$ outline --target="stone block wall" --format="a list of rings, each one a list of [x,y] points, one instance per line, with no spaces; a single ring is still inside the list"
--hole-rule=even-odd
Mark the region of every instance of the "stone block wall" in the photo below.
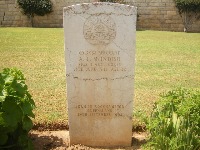
[[[143,29],[151,29],[162,30],[179,31],[183,31],[184,26],[183,26],[181,17],[180,16],[173,0],[141,0],[140,2],[136,4],[138,7],[138,12],[139,16],[138,27],[142,28]]]
[[[177,8],[176,8],[174,0],[133,0],[132,4],[138,7],[138,20],[137,25],[138,29],[158,30],[169,31],[183,31],[184,29],[183,21],[182,20],[181,16],[180,16]],[[200,20],[195,20],[190,30],[192,32],[200,32]]]
[[[175,6],[174,0],[124,0],[128,4],[133,5],[138,7],[138,15],[137,28],[144,30],[154,30],[175,31],[183,31],[184,25],[183,27],[182,19],[179,14],[177,9]],[[30,20],[26,16],[21,13],[16,0],[0,0],[0,27],[27,27],[31,26]],[[34,27],[63,27],[63,7],[79,3],[86,3],[93,2],[99,0],[51,0],[53,4],[53,12],[47,15],[43,16],[34,16]],[[200,20],[195,20],[192,25],[190,31],[195,32],[200,32]]]

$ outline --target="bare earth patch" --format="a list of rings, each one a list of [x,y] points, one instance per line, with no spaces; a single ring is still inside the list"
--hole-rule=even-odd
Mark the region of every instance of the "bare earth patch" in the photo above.
[[[34,146],[36,150],[103,150],[110,150],[108,149],[98,148],[94,148],[81,145],[69,145],[69,131],[65,130],[66,131],[41,131],[33,130],[30,132],[30,136],[33,142]],[[147,134],[145,132],[139,133],[135,133],[134,131],[132,138],[132,145],[133,146],[124,148],[122,147],[117,147],[112,149],[123,150],[141,150],[141,145],[145,143],[146,141]]]

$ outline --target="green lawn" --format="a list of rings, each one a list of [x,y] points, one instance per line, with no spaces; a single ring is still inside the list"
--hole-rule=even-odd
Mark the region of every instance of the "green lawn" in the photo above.
[[[6,67],[16,67],[23,71],[26,78],[26,82],[29,86],[29,90],[33,97],[37,106],[35,111],[36,117],[34,121],[36,123],[63,123],[67,124],[66,97],[66,84],[65,73],[64,50],[64,36],[63,29],[59,28],[11,28],[0,28],[0,70]],[[186,33],[172,32],[150,31],[137,31],[137,44],[136,57],[135,80],[135,88],[134,109],[148,113],[151,111],[153,103],[157,100],[160,93],[179,87],[191,88],[200,90],[200,33]]]

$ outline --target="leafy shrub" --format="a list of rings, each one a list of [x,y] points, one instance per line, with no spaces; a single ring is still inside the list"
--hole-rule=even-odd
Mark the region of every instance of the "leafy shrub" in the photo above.
[[[176,6],[178,9],[180,13],[187,12],[185,11],[192,12],[200,12],[200,1],[198,0],[175,0]]]
[[[192,91],[184,89],[178,89],[169,92],[166,94],[162,95],[160,100],[156,103],[149,122],[148,129],[151,135],[149,142],[147,145],[149,147],[161,150],[199,150],[200,146],[200,91]]]
[[[179,12],[179,13],[181,16],[183,20],[184,26],[184,31],[187,32],[192,24],[194,20],[195,19],[199,19],[200,17],[200,0],[174,0],[177,8],[178,8]]]
[[[52,2],[49,0],[17,0],[18,6],[19,4],[20,8],[22,8],[24,14],[28,16],[31,20],[32,25],[33,27],[33,18],[35,14],[40,16],[44,16],[44,15],[49,13],[52,12]]]
[[[32,145],[31,142],[28,137],[28,133],[32,127],[33,125],[32,121],[30,117],[34,118],[34,115],[32,111],[35,106],[34,102],[31,97],[31,96],[28,91],[24,76],[20,70],[5,68],[1,74],[0,72],[0,134],[0,149],[14,149],[12,150],[21,149],[32,149]]]

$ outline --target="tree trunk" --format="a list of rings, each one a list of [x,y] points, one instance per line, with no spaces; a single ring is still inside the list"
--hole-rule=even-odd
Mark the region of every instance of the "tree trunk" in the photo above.
[[[188,24],[187,11],[185,11],[184,14],[184,32],[187,32],[188,30]]]
[[[31,26],[32,27],[34,27],[34,21],[33,23],[34,14],[30,14]]]

